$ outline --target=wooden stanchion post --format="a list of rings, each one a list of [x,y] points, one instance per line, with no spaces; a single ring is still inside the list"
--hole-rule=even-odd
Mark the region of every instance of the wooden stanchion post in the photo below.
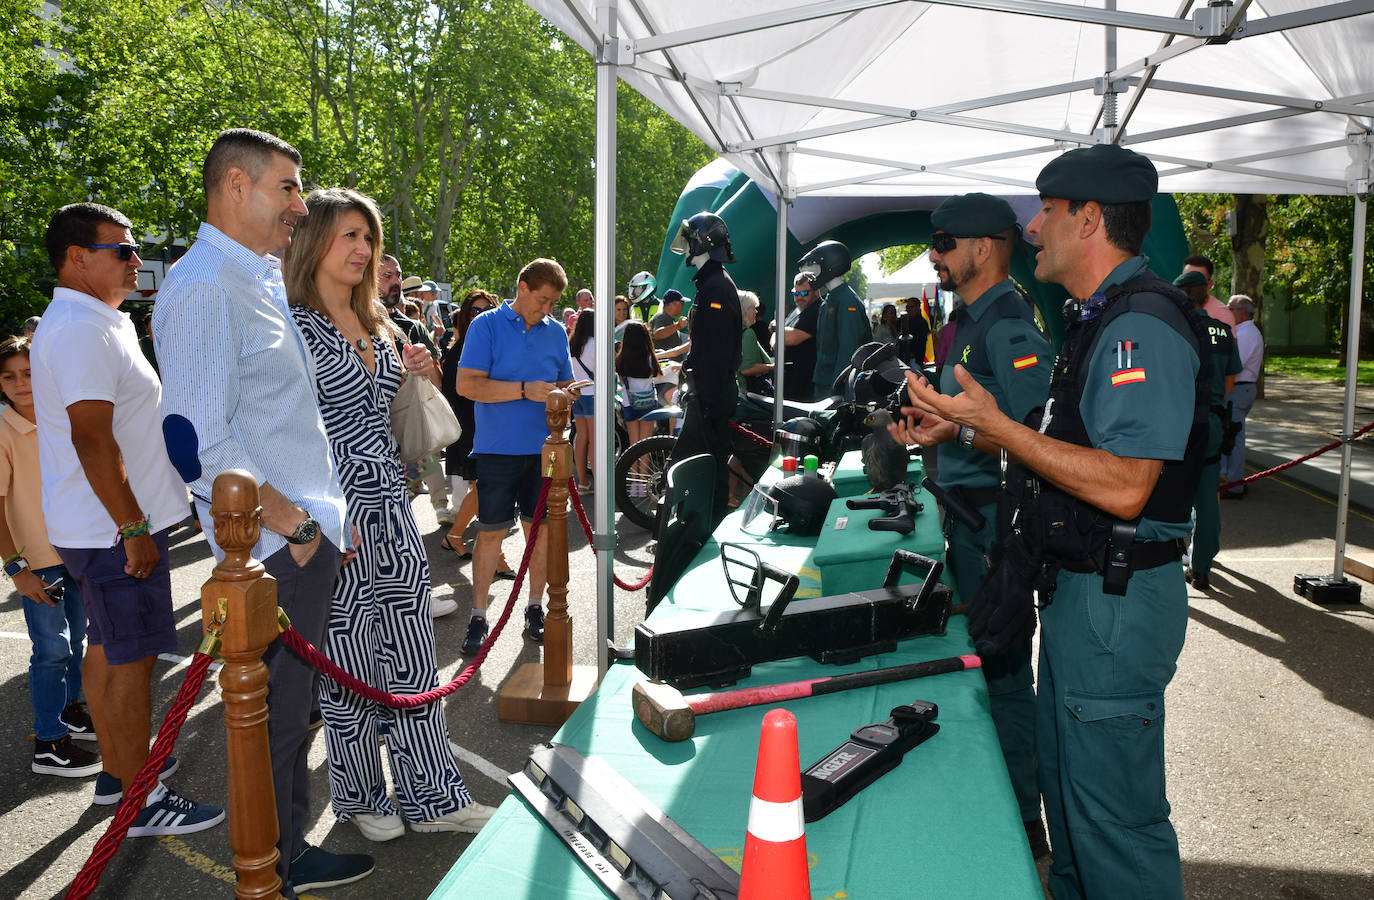
[[[498,693],[498,717],[505,721],[539,724],[562,724],[597,685],[597,666],[574,666],[572,660],[572,620],[567,607],[568,563],[568,480],[571,476],[573,459],[572,448],[565,436],[571,404],[569,395],[556,389],[550,394],[546,404],[546,414],[550,435],[542,451],[541,472],[551,480],[547,503],[548,518],[540,528],[546,537],[546,586],[547,602],[543,663],[528,663],[518,668]]]
[[[221,657],[225,660],[220,675],[225,717],[229,797],[229,833],[237,879],[235,897],[243,900],[280,897],[281,882],[276,872],[278,830],[268,735],[268,671],[261,658],[267,646],[278,634],[276,582],[249,553],[259,536],[261,514],[257,483],[247,471],[229,470],[215,478],[210,505],[215,527],[215,541],[226,554],[202,589],[202,612],[206,625],[222,619]]]

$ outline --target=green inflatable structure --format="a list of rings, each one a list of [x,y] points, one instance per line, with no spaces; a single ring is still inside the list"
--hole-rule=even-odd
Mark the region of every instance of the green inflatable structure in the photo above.
[[[772,199],[755,182],[739,170],[726,167],[715,161],[697,172],[682,191],[670,218],[656,274],[659,296],[672,287],[689,299],[694,295],[693,271],[686,266],[684,258],[669,250],[681,221],[701,211],[714,212],[727,223],[737,262],[726,267],[739,288],[757,292],[766,316],[772,317],[776,295],[775,257],[777,218]],[[788,283],[801,256],[820,241],[834,239],[846,244],[856,261],[865,254],[898,245],[928,244],[931,234],[929,210],[878,211],[843,222],[801,243],[789,232],[787,240]],[[1153,222],[1143,248],[1157,274],[1170,279],[1179,272],[1189,248],[1173,195],[1159,193],[1152,202]],[[1037,306],[1056,347],[1065,331],[1061,308],[1068,295],[1057,285],[1038,282],[1033,275],[1035,249],[1024,241],[1013,260],[1012,276]],[[825,198],[806,197],[802,203],[825,203]]]

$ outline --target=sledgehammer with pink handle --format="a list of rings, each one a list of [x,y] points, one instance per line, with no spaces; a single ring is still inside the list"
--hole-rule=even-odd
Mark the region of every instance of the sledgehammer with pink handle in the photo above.
[[[666,683],[646,680],[636,684],[632,690],[632,700],[636,717],[648,730],[665,741],[674,742],[688,739],[694,734],[696,716],[726,710],[766,704],[981,667],[981,659],[975,655],[963,655],[886,668],[756,687],[698,694],[687,696]]]

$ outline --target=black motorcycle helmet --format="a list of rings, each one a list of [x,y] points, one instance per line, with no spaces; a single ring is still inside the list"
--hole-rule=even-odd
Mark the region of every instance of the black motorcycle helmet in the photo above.
[[[797,417],[787,421],[775,431],[773,457],[793,456],[800,460],[810,453],[821,457],[825,441],[825,429],[815,420],[805,417]]]
[[[838,241],[830,240],[820,243],[801,258],[799,262],[799,272],[812,275],[818,285],[824,286],[835,278],[845,275],[852,266],[852,256],[848,248]]]
[[[776,502],[778,518],[787,524],[787,533],[802,536],[815,536],[820,534],[831,503],[839,497],[832,485],[819,477],[797,474],[786,478],[769,487],[769,495]]]
[[[672,252],[684,256],[689,260],[702,254],[707,254],[710,258],[723,263],[734,263],[736,259],[732,251],[728,229],[723,219],[713,213],[701,212],[686,219],[682,222],[670,248]]]

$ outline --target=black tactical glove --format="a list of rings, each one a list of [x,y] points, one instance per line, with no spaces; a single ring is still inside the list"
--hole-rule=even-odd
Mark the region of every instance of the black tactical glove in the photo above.
[[[1019,538],[1013,535],[993,545],[991,556],[991,567],[969,604],[967,615],[969,632],[979,656],[985,657],[998,655],[1028,639],[1036,628],[1035,589],[1043,585],[1045,577],[1041,566],[1032,559]]]

